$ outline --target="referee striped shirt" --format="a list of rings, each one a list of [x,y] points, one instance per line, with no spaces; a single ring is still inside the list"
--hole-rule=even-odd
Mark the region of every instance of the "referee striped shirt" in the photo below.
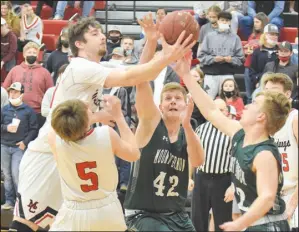
[[[230,171],[230,158],[231,142],[230,137],[223,133],[215,127],[210,122],[206,122],[198,127],[195,132],[199,137],[201,141],[205,154],[205,160],[204,164],[197,169],[205,173],[218,174],[226,173]]]

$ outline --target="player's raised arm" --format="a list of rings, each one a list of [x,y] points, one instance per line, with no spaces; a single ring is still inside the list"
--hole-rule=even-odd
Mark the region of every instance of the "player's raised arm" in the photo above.
[[[228,118],[224,116],[221,112],[215,105],[213,101],[197,83],[194,77],[190,73],[190,61],[191,57],[186,58],[184,57],[178,61],[174,67],[174,69],[180,77],[182,77],[185,84],[191,94],[194,101],[197,106],[205,118],[213,124],[217,128],[224,133],[231,137],[239,130],[243,127],[236,121]]]

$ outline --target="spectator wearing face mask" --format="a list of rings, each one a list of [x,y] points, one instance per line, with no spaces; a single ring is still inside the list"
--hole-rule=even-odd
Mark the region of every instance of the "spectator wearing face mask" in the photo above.
[[[23,55],[25,59],[21,64],[14,67],[8,74],[2,86],[7,89],[11,84],[15,82],[19,82],[23,84],[25,88],[25,92],[23,97],[24,103],[32,107],[36,115],[38,120],[39,128],[44,124],[45,118],[41,114],[41,103],[44,95],[48,88],[53,87],[53,81],[51,76],[47,69],[43,68],[40,64],[37,63],[37,57],[39,52],[39,48],[37,44],[33,42],[28,42],[24,47]]]
[[[107,54],[111,54],[113,49],[121,46],[121,42],[122,34],[120,28],[116,26],[114,26],[108,31],[107,46]]]
[[[110,58],[109,63],[119,64],[120,65],[124,65],[125,56],[124,54],[124,50],[120,47],[116,47],[118,48],[114,48],[112,52],[109,56]]]
[[[259,48],[255,49],[253,53],[252,54],[251,63],[249,71],[249,76],[251,81],[252,87],[253,90],[259,86],[259,82],[263,73],[265,65],[269,62],[277,59],[277,57],[278,45],[277,47],[278,41],[279,31],[277,26],[273,24],[269,24],[265,26],[264,31],[260,38],[260,42],[261,46]]]
[[[222,11],[224,8],[224,2],[226,1],[195,1],[193,8],[194,10],[194,18],[196,19],[200,26],[202,26],[208,23],[207,12],[208,9],[213,6],[218,6]]]
[[[135,56],[134,47],[134,39],[132,37],[128,36],[124,36],[121,41],[121,47],[124,51],[125,59],[125,63],[132,64],[136,64],[138,63],[138,59],[136,55]]]
[[[211,32],[216,31],[218,28],[218,16],[221,11],[221,9],[219,6],[215,5],[212,5],[207,11],[207,17],[209,21],[207,24],[203,25],[200,29],[199,38],[198,42],[199,42],[197,53],[197,57],[199,56],[200,48],[203,41],[206,35]]]
[[[8,88],[9,100],[10,103],[3,107],[1,111],[1,168],[4,174],[4,180],[5,197],[6,201],[4,205],[1,206],[1,209],[8,210],[14,208],[19,178],[19,166],[23,155],[26,148],[31,141],[36,138],[38,131],[38,125],[36,116],[34,113],[33,109],[22,101],[24,92],[24,86],[19,82],[15,82]]]
[[[64,64],[68,63],[68,57],[69,45],[67,32],[67,28],[64,28],[61,32],[60,36],[58,39],[57,43],[56,50],[52,52],[48,58],[46,65],[47,70],[52,74],[54,82],[55,85],[57,80],[58,74],[58,68],[61,67],[62,64]]]
[[[211,32],[204,38],[199,56],[201,70],[205,73],[204,82],[204,88],[208,95],[209,95],[214,99],[219,93],[221,89],[222,82],[227,79],[234,79],[234,75],[236,68],[242,66],[244,58],[243,50],[241,41],[238,35],[231,32],[230,27],[230,22],[232,18],[231,13],[222,11],[218,16],[218,30]]]
[[[260,37],[263,33],[264,28],[268,23],[268,19],[267,15],[262,12],[258,12],[254,18],[254,22],[253,33],[249,36],[248,41],[244,46],[244,51],[246,59],[244,64],[245,68],[244,77],[245,85],[247,100],[247,104],[250,104],[252,100],[251,96],[253,92],[252,83],[249,75],[249,71],[251,64],[251,60],[252,54],[255,49],[259,47],[259,43]]]

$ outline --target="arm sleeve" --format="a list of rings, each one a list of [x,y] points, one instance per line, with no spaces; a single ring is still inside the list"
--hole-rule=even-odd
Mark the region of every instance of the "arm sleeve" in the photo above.
[[[280,15],[283,11],[284,9],[285,1],[275,1],[275,5],[273,9],[269,15],[268,16],[270,22],[273,18],[280,16]]]
[[[209,48],[209,43],[208,45],[209,37],[208,35],[204,38],[199,55],[199,58],[201,65],[210,65],[214,63],[214,59],[215,57],[214,55],[210,55]]]
[[[232,58],[232,64],[238,66],[242,66],[244,59],[244,54],[242,45],[241,40],[237,36],[235,47],[235,53],[233,57]]]
[[[251,63],[250,67],[249,72],[250,79],[254,81],[254,82],[258,79],[256,78],[257,74],[256,70],[257,68],[257,64],[258,60],[257,59],[256,50],[255,50],[252,55],[251,58]]]
[[[29,130],[27,135],[23,141],[23,142],[27,148],[28,146],[28,144],[37,137],[38,131],[38,126],[37,117],[33,110],[30,107],[29,114],[29,119],[28,126]]]
[[[49,71],[50,75],[53,71],[53,65],[52,61],[53,53],[48,57],[48,59],[46,63],[46,69]]]
[[[9,46],[9,53],[5,56],[3,57],[2,61],[5,63],[11,60],[15,57],[17,49],[17,38],[13,33],[10,37],[9,44],[10,48]]]

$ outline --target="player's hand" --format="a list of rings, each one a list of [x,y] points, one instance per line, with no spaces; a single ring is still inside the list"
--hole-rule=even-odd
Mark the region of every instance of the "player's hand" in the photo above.
[[[242,226],[238,225],[239,224],[235,221],[229,221],[231,222],[227,222],[219,226],[223,231],[242,231],[243,227],[242,229]]]
[[[191,49],[194,45],[195,45],[196,41],[192,41],[193,35],[191,34],[183,41],[186,31],[183,31],[178,38],[175,44],[173,45],[169,45],[166,41],[162,33],[160,33],[160,37],[163,49],[162,49],[161,53],[164,60],[169,64],[175,62],[185,56]]]
[[[111,126],[109,127],[114,127],[115,125],[115,123],[111,114],[110,114],[104,110],[103,109],[98,112],[93,113],[92,118],[92,123],[100,122],[101,124]]]
[[[231,63],[232,61],[232,57],[230,56],[226,56],[225,58],[224,56],[224,61],[228,63]]]
[[[194,187],[194,181],[190,178],[189,177],[188,187],[188,191],[192,191]]]
[[[298,205],[298,204],[293,203],[291,200],[287,203],[286,207],[286,211],[288,219],[289,220],[291,219]]]
[[[107,95],[103,95],[103,103],[104,103],[103,107],[105,111],[112,115],[114,119],[118,119],[119,117],[123,117],[123,114],[121,108],[121,102],[119,98],[115,96]]]
[[[140,20],[139,19],[137,20],[139,24],[143,29],[144,30],[145,36],[147,40],[153,40],[157,41],[159,37],[159,33],[158,30],[160,22],[158,20],[156,24],[154,23],[152,14],[151,12],[147,14]]]
[[[182,127],[185,128],[191,125],[191,118],[193,111],[194,107],[194,103],[191,96],[188,93],[187,98],[188,98],[188,102],[186,108],[182,113],[181,115],[181,119]]]
[[[17,129],[17,126],[15,125],[9,124],[7,127],[7,131],[11,133],[16,133]]]
[[[231,187],[228,187],[225,193],[224,200],[226,203],[227,203],[233,200],[234,198],[234,191],[235,193],[233,186],[229,186]]]
[[[190,73],[191,62],[192,58],[192,54],[191,49],[187,54],[176,62],[170,65],[173,69],[181,78],[188,73]]]
[[[25,145],[23,142],[24,141],[22,141],[15,144],[22,150],[24,150],[26,146]]]
[[[216,56],[214,59],[215,62],[220,62],[224,61],[224,57],[222,56]]]

